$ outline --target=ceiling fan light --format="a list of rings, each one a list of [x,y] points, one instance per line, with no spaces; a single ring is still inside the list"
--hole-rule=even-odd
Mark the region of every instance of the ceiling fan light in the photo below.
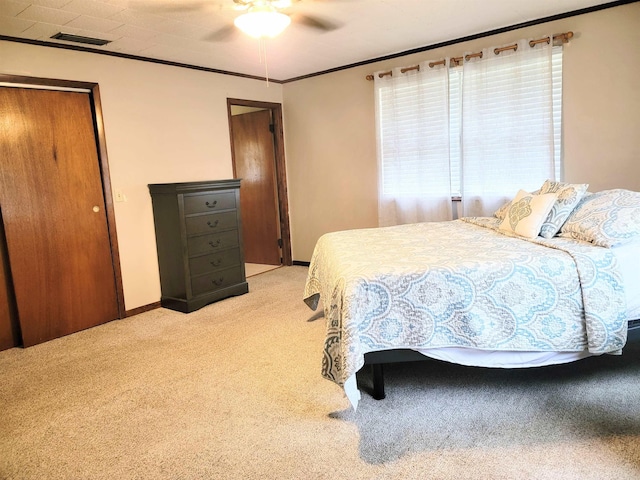
[[[272,38],[278,35],[287,28],[291,21],[289,16],[268,7],[252,7],[248,12],[236,18],[234,24],[245,33],[255,38],[267,37]]]

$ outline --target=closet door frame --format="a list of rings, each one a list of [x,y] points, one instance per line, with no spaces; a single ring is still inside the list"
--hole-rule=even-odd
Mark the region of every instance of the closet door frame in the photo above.
[[[101,177],[102,188],[104,197],[112,262],[115,278],[118,315],[119,319],[127,317],[124,305],[124,295],[116,229],[115,212],[110,179],[106,141],[102,112],[99,87],[98,83],[33,77],[14,75],[0,74],[0,85],[12,87],[39,88],[54,90],[76,90],[88,92],[92,109],[97,151]]]

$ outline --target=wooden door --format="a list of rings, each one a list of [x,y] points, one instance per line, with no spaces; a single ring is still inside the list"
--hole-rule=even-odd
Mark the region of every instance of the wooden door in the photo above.
[[[115,274],[112,258],[90,98],[86,93],[0,87],[0,201],[20,329],[24,346],[30,346],[119,318]]]
[[[232,116],[232,128],[234,151],[235,176],[241,179],[240,195],[245,261],[249,263],[280,265],[281,261],[279,242],[279,229],[278,200],[276,182],[274,140],[271,130],[271,113],[268,109],[255,112],[241,114]]]
[[[0,210],[0,351],[11,348],[20,344],[20,340],[19,329],[15,307],[7,253],[6,248],[4,230]]]

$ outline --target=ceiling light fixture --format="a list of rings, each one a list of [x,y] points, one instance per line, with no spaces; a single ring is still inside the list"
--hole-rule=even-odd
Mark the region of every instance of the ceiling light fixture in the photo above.
[[[287,28],[291,21],[289,16],[280,12],[273,6],[268,3],[264,5],[252,5],[247,12],[235,19],[234,24],[241,30],[248,35],[255,38],[274,38]]]

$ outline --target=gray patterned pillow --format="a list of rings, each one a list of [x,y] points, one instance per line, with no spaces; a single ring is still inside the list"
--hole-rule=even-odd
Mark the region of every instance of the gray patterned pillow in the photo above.
[[[609,248],[636,240],[640,241],[640,193],[623,189],[615,189],[595,193],[584,197],[571,214],[560,230],[562,237],[574,238],[593,243],[593,244]]]
[[[583,197],[589,185],[587,184],[570,184],[546,180],[540,190],[540,194],[553,193],[557,194],[558,198],[541,228],[540,235],[545,238],[551,238],[557,234],[571,213]]]

